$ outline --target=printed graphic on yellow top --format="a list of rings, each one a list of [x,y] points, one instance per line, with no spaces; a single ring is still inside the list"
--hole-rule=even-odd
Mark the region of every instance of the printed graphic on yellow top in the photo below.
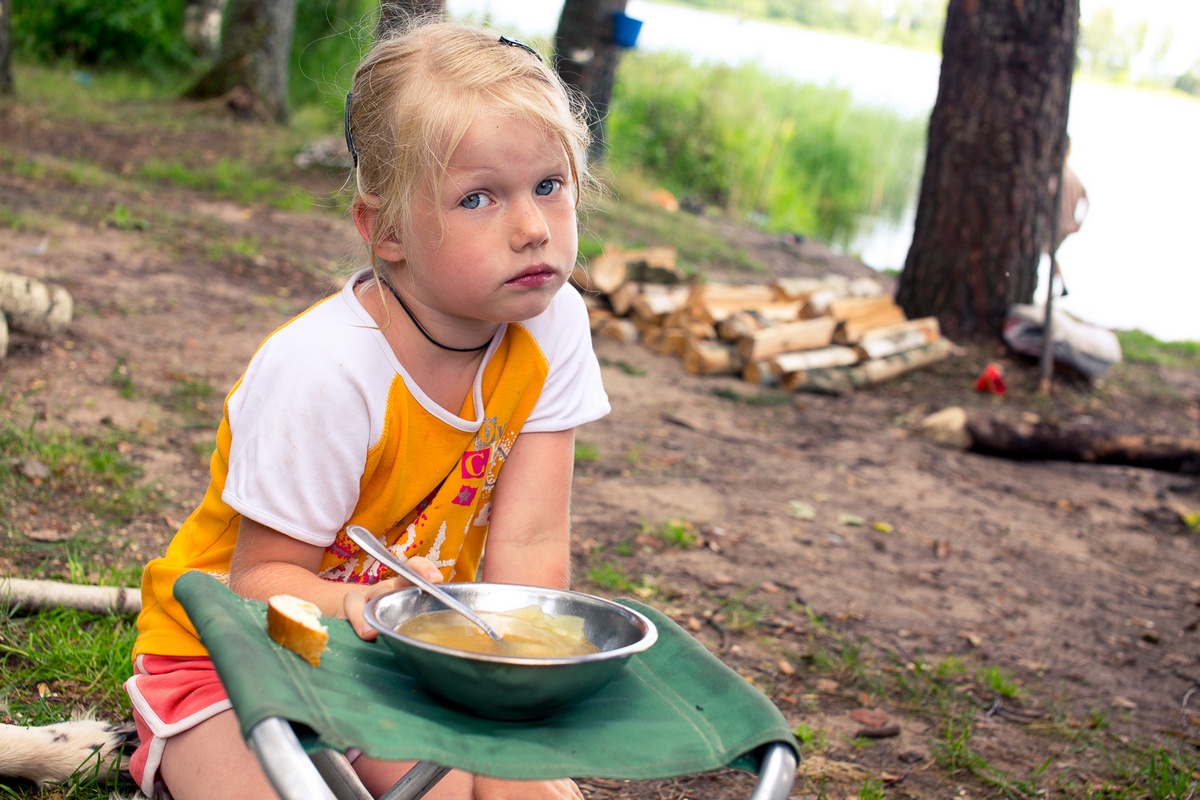
[[[403,561],[418,555],[426,557],[438,567],[447,581],[473,579],[488,528],[491,500],[499,473],[515,439],[515,435],[505,435],[505,427],[494,417],[486,420],[452,471],[437,488],[408,515],[377,538]],[[395,573],[364,552],[342,531],[326,550],[325,562],[337,562],[321,571],[320,576],[329,580],[368,584],[395,577]]]
[[[368,455],[358,503],[347,522],[364,526],[401,559],[422,555],[435,563],[447,582],[475,580],[489,527],[491,504],[499,474],[544,385],[548,363],[536,341],[523,326],[512,325],[490,358],[477,387],[465,401],[457,416],[458,420],[478,420],[472,431],[435,418],[437,411],[417,401],[401,379],[392,388],[382,439]],[[347,539],[342,529],[323,556],[318,573],[328,580],[371,583],[392,575]]]

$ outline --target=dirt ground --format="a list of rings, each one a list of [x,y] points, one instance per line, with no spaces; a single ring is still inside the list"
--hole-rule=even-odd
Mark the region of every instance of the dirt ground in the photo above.
[[[898,671],[955,657],[975,668],[995,667],[1021,688],[1017,698],[1000,701],[977,684],[963,688],[981,700],[971,744],[988,762],[1026,778],[1050,758],[1052,771],[1086,783],[1094,764],[1088,755],[1038,733],[1038,721],[1104,722],[1118,741],[1171,743],[1200,741],[1200,533],[1182,523],[1180,509],[1200,510],[1200,479],[1191,475],[1120,466],[1006,460],[943,447],[922,436],[920,422],[928,413],[956,404],[1005,418],[1085,419],[1137,432],[1200,436],[1200,376],[1190,371],[1122,364],[1097,386],[1060,376],[1050,399],[1036,395],[1036,365],[1007,353],[999,343],[963,344],[966,354],[850,396],[781,395],[732,379],[687,375],[678,360],[630,343],[596,341],[614,413],[577,433],[597,456],[578,467],[573,509],[576,587],[598,593],[622,594],[597,582],[606,573],[669,614],[774,699],[790,723],[829,733],[824,750],[805,764],[831,781],[828,796],[852,796],[867,770],[888,777],[888,797],[1002,797],[972,778],[934,767],[931,717],[866,690],[849,676],[813,678],[812,647],[818,627],[864,646],[863,656]],[[128,454],[144,469],[146,482],[172,498],[162,511],[112,532],[115,557],[142,562],[157,554],[204,489],[207,452],[221,400],[258,343],[271,329],[331,289],[328,271],[357,254],[348,222],[329,211],[293,212],[223,200],[171,186],[130,195],[122,183],[69,181],[61,172],[18,169],[19,164],[54,158],[92,163],[113,176],[169,141],[100,127],[74,131],[17,106],[1,122],[0,206],[26,224],[0,227],[0,269],[63,285],[75,299],[74,319],[66,336],[50,342],[14,333],[1,370],[8,418],[88,432],[113,428],[138,434]],[[767,270],[744,280],[867,269],[813,245],[726,225],[723,234],[758,256]],[[600,781],[584,783],[590,797],[674,798],[747,796],[747,777],[724,774],[637,786]],[[8,508],[10,538],[65,539],[89,523],[37,509]],[[900,728],[900,735],[855,745],[861,707],[881,711]],[[1001,397],[974,392],[974,377],[991,361],[1003,366],[1010,391]],[[690,547],[671,546],[653,532],[674,520],[696,537]],[[298,187],[334,192],[341,177],[296,172]],[[173,402],[183,385],[211,383],[213,395],[190,405]],[[22,575],[34,565],[0,554],[0,574]],[[111,211],[120,204],[149,225],[120,224]],[[812,781],[797,784],[797,796],[818,797]],[[215,242],[257,242],[240,250]]]

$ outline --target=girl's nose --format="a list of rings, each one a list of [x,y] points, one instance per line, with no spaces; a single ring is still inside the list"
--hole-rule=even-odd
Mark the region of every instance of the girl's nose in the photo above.
[[[529,247],[537,247],[545,245],[550,239],[550,230],[548,222],[534,199],[530,198],[517,203],[513,211],[514,220],[513,224],[512,243],[513,249],[518,251]]]

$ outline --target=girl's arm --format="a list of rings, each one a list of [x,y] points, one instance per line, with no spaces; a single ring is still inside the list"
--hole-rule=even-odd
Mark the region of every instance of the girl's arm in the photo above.
[[[518,436],[500,474],[493,497],[483,571],[485,581],[568,588],[570,575],[569,514],[574,452],[574,430],[556,432],[523,433]]]
[[[314,602],[324,615],[349,618],[360,638],[374,639],[377,633],[363,622],[362,610],[368,599],[412,585],[407,580],[397,577],[368,586],[325,580],[316,575],[324,550],[319,546],[306,543],[243,516],[230,570],[229,589],[242,596],[265,601],[275,594],[289,594]],[[442,580],[441,572],[424,557],[409,559],[408,564],[429,580],[439,584]]]

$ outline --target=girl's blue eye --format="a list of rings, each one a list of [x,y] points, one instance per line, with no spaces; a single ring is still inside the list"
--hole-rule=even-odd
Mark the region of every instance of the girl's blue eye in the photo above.
[[[490,202],[486,195],[477,192],[468,195],[460,201],[460,206],[464,208],[472,210],[480,208],[484,206]]]
[[[559,184],[559,181],[552,179],[545,179],[538,184],[534,192],[540,196],[547,196],[552,194],[557,188]]]

